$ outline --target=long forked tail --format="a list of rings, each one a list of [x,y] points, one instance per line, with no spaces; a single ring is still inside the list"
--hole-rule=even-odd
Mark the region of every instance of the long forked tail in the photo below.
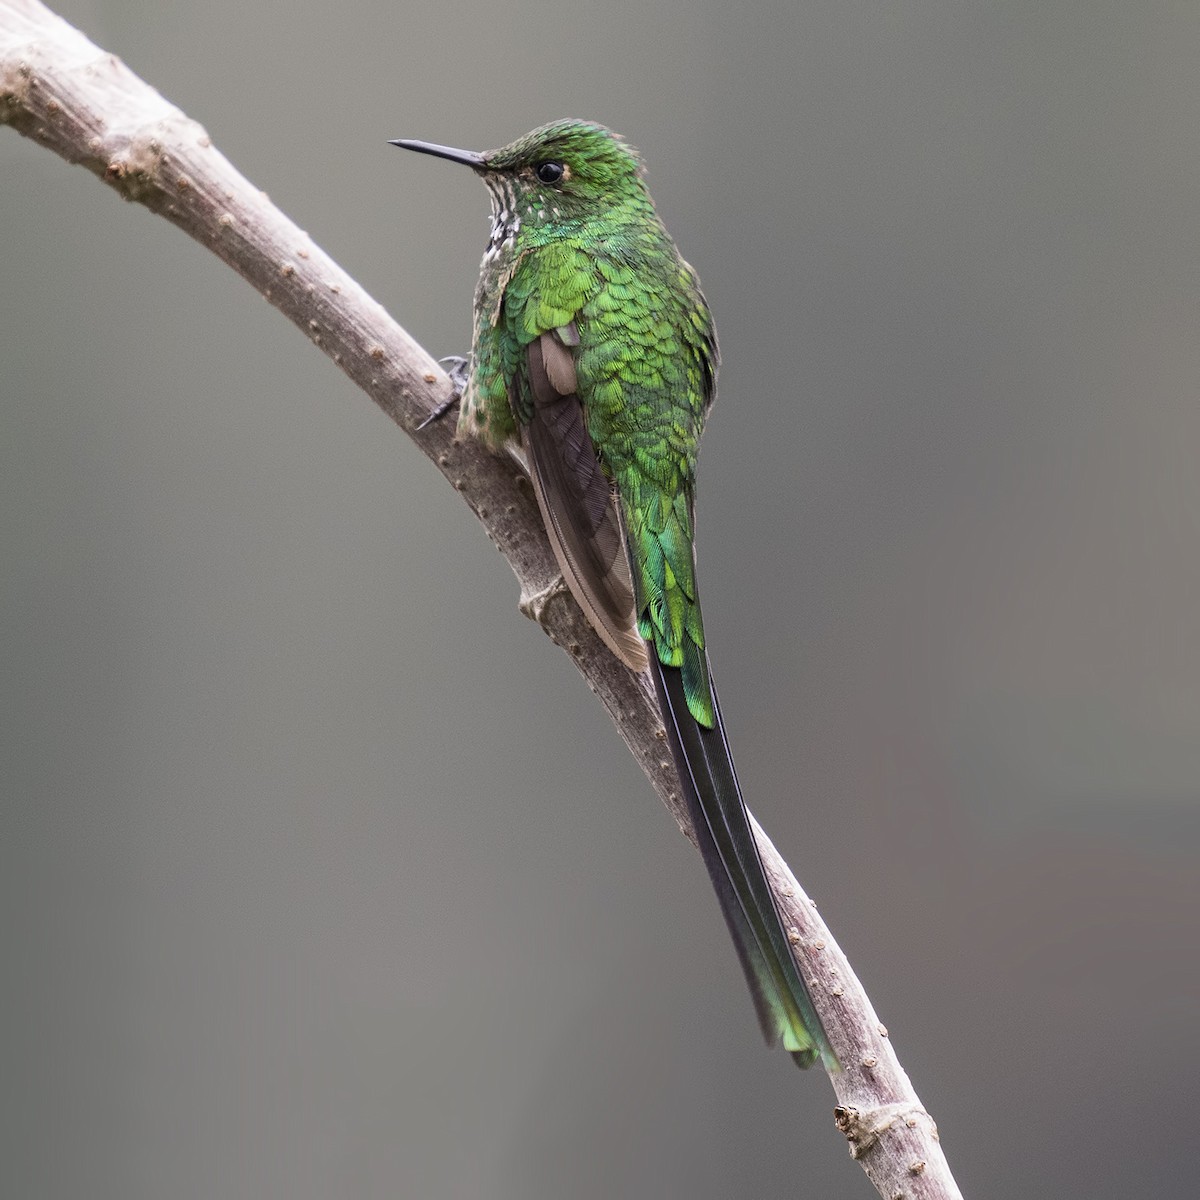
[[[683,787],[693,828],[754,1000],[761,1028],[768,1044],[783,1043],[799,1066],[807,1068],[819,1058],[829,1071],[840,1069],[800,973],[762,866],[726,738],[714,685],[713,690],[714,728],[700,726],[689,710],[679,669],[662,664],[651,646],[649,659],[669,741]]]

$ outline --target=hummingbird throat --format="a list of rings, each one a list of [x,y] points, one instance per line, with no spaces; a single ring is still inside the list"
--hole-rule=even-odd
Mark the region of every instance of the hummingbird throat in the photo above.
[[[507,173],[499,171],[482,175],[488,189],[491,202],[491,228],[484,259],[487,264],[513,248],[523,223],[541,224],[549,219],[557,220],[563,216],[556,197],[539,191],[535,192],[523,187]]]
[[[491,226],[489,239],[485,254],[485,262],[490,262],[506,251],[512,249],[521,226],[521,214],[517,211],[518,205],[517,190],[513,180],[501,173],[484,177],[491,199]]]

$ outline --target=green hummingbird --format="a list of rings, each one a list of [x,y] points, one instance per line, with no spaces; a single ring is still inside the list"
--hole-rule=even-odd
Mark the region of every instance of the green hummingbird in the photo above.
[[[480,153],[404,138],[390,144],[469,165],[483,179],[491,198],[491,229],[474,298],[474,334],[458,422],[458,433],[480,438],[496,451],[513,445],[524,453],[546,530],[566,582],[601,639],[633,672],[651,671],[695,834],[747,979],[766,1041],[782,1043],[800,1065],[838,1065],[796,963],[761,862],[735,772],[711,676],[695,575],[695,484],[699,440],[714,396],[719,355],[714,325],[696,273],[680,254],[655,210],[638,153],[608,129],[593,123],[564,119],[541,127],[499,149]]]

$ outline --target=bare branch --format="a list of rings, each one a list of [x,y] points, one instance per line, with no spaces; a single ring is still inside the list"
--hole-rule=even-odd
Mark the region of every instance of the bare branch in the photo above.
[[[686,834],[690,832],[649,679],[630,674],[600,642],[560,580],[527,480],[514,464],[454,438],[451,420],[415,430],[422,417],[450,394],[450,382],[426,352],[359,286],[216,150],[204,130],[108,54],[34,0],[0,0],[0,122],[91,171],[120,193],[165,217],[230,265],[288,317],[400,425],[464,498],[512,567],[522,587],[520,608],[564,648],[605,707],[653,786]],[[830,1076],[838,1101],[836,1123],[884,1200],[954,1200],[960,1196],[939,1144],[936,1127],[921,1105],[865,993],[819,915],[765,834],[755,825],[764,864],[790,926],[796,955],[843,1071]]]

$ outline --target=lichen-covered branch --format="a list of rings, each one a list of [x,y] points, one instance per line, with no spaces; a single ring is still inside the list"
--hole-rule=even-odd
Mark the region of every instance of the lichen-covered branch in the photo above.
[[[450,419],[417,431],[419,420],[450,394],[450,383],[438,366],[380,306],[215,149],[205,131],[110,55],[35,0],[0,0],[0,121],[73,163],[82,165],[123,196],[160,214],[220,257],[281,311],[400,425],[464,498],[519,577],[522,610],[567,652],[605,707],[657,792],[685,831],[690,833],[649,681],[628,673],[598,640],[560,580],[528,483],[515,464],[455,439]],[[936,1128],[917,1097],[847,960],[769,839],[755,826],[767,871],[792,931],[797,958],[843,1070],[830,1077],[839,1101],[835,1121],[881,1196],[888,1200],[952,1200],[960,1196],[938,1142]]]

